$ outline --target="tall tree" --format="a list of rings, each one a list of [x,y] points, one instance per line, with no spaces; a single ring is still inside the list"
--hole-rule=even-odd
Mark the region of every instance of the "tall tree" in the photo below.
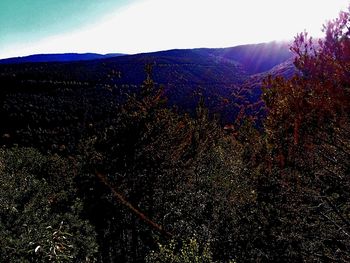
[[[295,64],[300,73],[289,80],[279,77],[266,79],[263,97],[268,111],[265,127],[267,135],[267,145],[270,156],[269,166],[270,174],[270,184],[274,181],[272,204],[272,210],[279,214],[277,221],[280,227],[275,227],[274,238],[280,241],[279,247],[285,246],[285,252],[296,256],[295,260],[329,260],[347,262],[350,258],[349,252],[350,232],[350,221],[348,214],[350,207],[349,194],[350,180],[349,176],[350,166],[350,113],[350,80],[349,69],[350,65],[349,12],[341,12],[338,18],[329,22],[324,26],[325,38],[316,42],[306,33],[298,34],[291,49],[296,55]],[[293,252],[297,249],[302,252],[297,255]]]

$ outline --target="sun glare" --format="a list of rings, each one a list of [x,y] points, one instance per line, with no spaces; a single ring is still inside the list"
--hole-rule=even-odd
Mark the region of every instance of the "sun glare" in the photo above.
[[[108,53],[112,52],[135,53],[178,48],[211,47],[222,47],[278,40],[291,40],[296,34],[305,30],[315,37],[321,36],[322,24],[327,20],[335,18],[340,10],[347,8],[347,1],[339,0],[320,1],[314,0],[297,0],[293,1],[273,0],[246,0],[242,1],[234,0],[144,0],[132,4],[107,15],[94,25],[87,25],[83,28],[76,29],[67,34],[51,36],[34,43],[22,43],[6,48],[0,53],[0,57],[8,56],[26,55],[36,53],[87,52]]]

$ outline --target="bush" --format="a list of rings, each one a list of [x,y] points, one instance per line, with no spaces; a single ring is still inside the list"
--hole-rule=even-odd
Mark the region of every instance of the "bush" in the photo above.
[[[30,148],[0,149],[0,257],[2,262],[94,262],[94,255],[97,250],[94,231],[90,224],[80,216],[82,206],[80,200],[76,198],[75,190],[73,181],[76,169],[72,163],[65,159],[55,156],[45,156]]]

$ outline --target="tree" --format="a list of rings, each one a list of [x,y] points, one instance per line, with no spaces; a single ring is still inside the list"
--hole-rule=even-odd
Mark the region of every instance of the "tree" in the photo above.
[[[279,215],[275,218],[269,217],[269,220],[276,220],[275,225],[270,231],[273,240],[278,240],[279,248],[285,247],[281,252],[286,256],[282,260],[329,260],[345,262],[349,260],[350,222],[348,215],[350,207],[349,199],[350,181],[349,175],[350,167],[350,139],[349,135],[350,127],[350,95],[349,91],[350,79],[348,72],[350,64],[349,17],[349,12],[341,12],[339,18],[329,22],[324,26],[325,38],[320,40],[316,44],[306,33],[298,34],[291,49],[296,54],[295,65],[300,73],[288,80],[280,77],[266,79],[263,97],[267,107],[268,115],[265,124],[269,154],[268,173],[265,185],[269,186],[260,189],[261,200],[267,200],[271,208],[268,213]]]

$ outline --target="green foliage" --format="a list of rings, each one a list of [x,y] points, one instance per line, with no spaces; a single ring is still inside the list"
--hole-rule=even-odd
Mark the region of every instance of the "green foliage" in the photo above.
[[[180,244],[174,240],[171,240],[168,244],[164,246],[160,244],[158,246],[158,251],[151,251],[149,255],[146,258],[146,263],[214,263],[210,249],[209,243],[204,245],[205,246],[201,246],[195,238],[192,238],[187,241],[181,242],[181,246]]]
[[[94,262],[94,255],[97,250],[94,231],[91,225],[85,220],[80,217],[82,206],[81,202],[76,195],[73,182],[76,168],[71,162],[57,156],[45,156],[30,148],[0,149],[0,232],[1,236],[0,245],[0,257],[2,262]]]
[[[196,115],[193,119],[187,115],[180,115],[165,106],[161,88],[154,83],[149,74],[144,84],[142,96],[131,96],[118,112],[115,122],[102,133],[95,136],[82,145],[82,152],[89,163],[86,167],[88,173],[93,173],[96,169],[105,174],[109,182],[119,194],[123,195],[127,200],[155,222],[163,226],[165,230],[180,238],[196,234],[199,242],[211,241],[213,246],[218,249],[215,256],[224,259],[230,258],[232,242],[228,242],[224,246],[220,245],[221,241],[234,239],[232,230],[236,221],[232,218],[239,206],[254,200],[253,187],[249,184],[248,174],[243,172],[244,167],[241,156],[242,150],[241,144],[229,137],[224,136],[218,123],[211,118],[201,99],[196,111]],[[149,239],[158,239],[147,226],[137,220],[119,203],[111,198],[108,189],[100,189],[92,179],[86,188],[97,189],[93,192],[98,196],[86,196],[86,204],[92,215],[99,213],[104,222],[97,222],[102,236],[109,236],[108,245],[101,239],[101,246],[106,249],[102,256],[105,261],[113,261],[116,257],[126,261],[148,252]],[[109,202],[102,205],[94,202],[101,199]],[[111,222],[107,229],[104,225],[105,221]]]

